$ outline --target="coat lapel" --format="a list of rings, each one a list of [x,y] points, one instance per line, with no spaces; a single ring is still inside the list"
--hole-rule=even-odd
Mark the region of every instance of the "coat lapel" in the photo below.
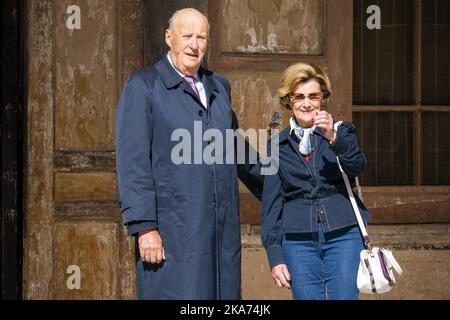
[[[200,106],[204,107],[200,99],[196,94],[191,87],[173,68],[170,64],[167,57],[165,56],[154,65],[163,82],[165,86],[168,90],[175,90],[178,88],[184,91],[184,93],[189,94]]]
[[[182,79],[182,78],[173,68],[170,64],[166,56],[165,56],[155,64],[155,67],[163,82],[167,89],[172,89],[177,87],[181,84],[179,83],[187,82]]]
[[[208,108],[212,107],[214,101],[216,97],[219,93],[219,91],[212,77],[212,72],[207,70],[202,67],[200,67],[199,71],[199,75],[202,80],[206,95]]]
[[[204,107],[201,101],[200,97],[197,96],[197,95],[192,88],[187,82],[188,81],[183,80],[182,87],[185,93],[189,94],[198,104],[204,108]]]

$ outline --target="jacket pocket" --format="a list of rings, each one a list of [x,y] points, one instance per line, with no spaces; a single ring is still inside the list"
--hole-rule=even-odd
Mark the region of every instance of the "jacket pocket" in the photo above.
[[[189,177],[186,175],[190,172],[186,168],[173,166],[161,167],[158,172],[156,196],[158,203],[158,210],[175,211],[185,210],[189,199],[191,191]]]

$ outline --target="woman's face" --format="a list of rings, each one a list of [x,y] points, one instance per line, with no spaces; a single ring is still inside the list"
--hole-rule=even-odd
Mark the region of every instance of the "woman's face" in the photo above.
[[[303,128],[308,128],[312,126],[314,121],[314,118],[318,111],[320,110],[322,102],[322,95],[319,82],[315,79],[311,79],[306,82],[298,84],[290,96],[290,103],[298,125],[299,125]]]

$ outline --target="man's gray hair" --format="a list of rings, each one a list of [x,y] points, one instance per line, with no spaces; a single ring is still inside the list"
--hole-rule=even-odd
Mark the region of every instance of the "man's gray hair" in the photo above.
[[[177,11],[173,13],[173,14],[170,18],[168,24],[169,22],[169,30],[173,30],[176,20],[180,14],[184,11],[188,9],[191,10],[198,12],[205,20],[206,21],[208,33],[209,33],[210,27],[210,25],[207,17],[202,13],[196,9],[192,8],[186,8],[178,10]]]

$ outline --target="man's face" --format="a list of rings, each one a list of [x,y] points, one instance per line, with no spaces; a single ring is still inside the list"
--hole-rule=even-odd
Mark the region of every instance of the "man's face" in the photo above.
[[[183,74],[192,76],[198,71],[207,47],[208,29],[205,19],[199,14],[195,12],[184,12],[176,20],[172,30],[166,30],[166,42],[170,49],[169,53],[175,67]]]

